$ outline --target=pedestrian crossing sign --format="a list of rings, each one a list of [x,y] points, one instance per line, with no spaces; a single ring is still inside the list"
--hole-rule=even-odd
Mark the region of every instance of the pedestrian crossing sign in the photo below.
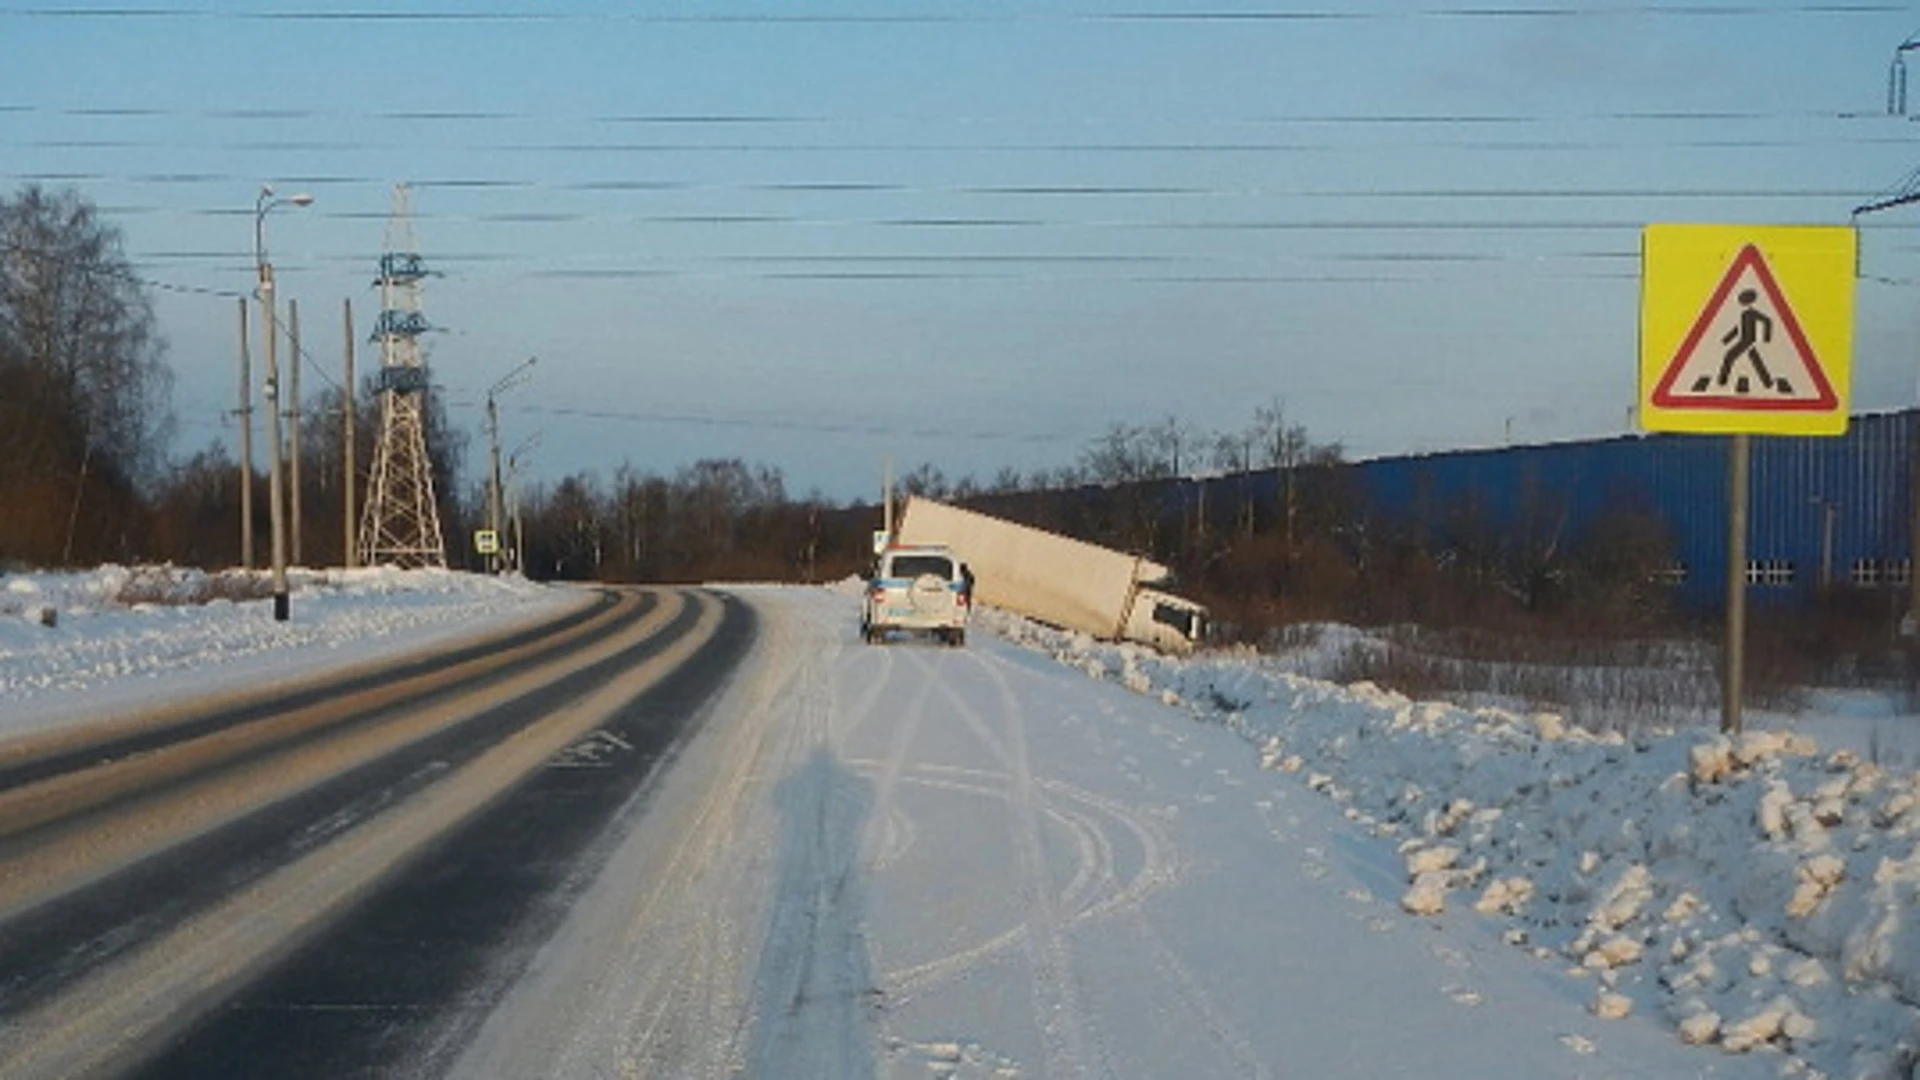
[[[1846,431],[1857,241],[1854,229],[1841,227],[1654,225],[1643,231],[1639,418],[1646,431],[1768,434],[1839,435]]]

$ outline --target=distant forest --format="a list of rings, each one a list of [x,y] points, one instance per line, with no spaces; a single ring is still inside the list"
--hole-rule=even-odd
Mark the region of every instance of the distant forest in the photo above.
[[[1203,432],[1174,417],[1113,425],[1067,465],[1026,475],[1007,468],[988,480],[949,477],[932,461],[904,472],[897,492],[941,498],[1157,559],[1175,568],[1179,590],[1210,605],[1229,635],[1255,638],[1288,623],[1319,621],[1522,627],[1545,621],[1628,633],[1668,617],[1664,592],[1652,582],[1668,551],[1657,523],[1625,517],[1604,522],[1587,536],[1534,543],[1473,522],[1454,522],[1443,545],[1426,532],[1371,521],[1355,496],[1340,446],[1320,443],[1274,399],[1237,432]],[[79,195],[30,186],[0,202],[0,525],[0,568],[154,562],[223,569],[241,564],[239,465],[218,441],[180,460],[168,458],[170,373],[145,286],[122,254],[119,234]],[[865,569],[881,508],[790,497],[778,468],[729,459],[695,461],[668,475],[622,466],[609,477],[583,472],[554,482],[510,485],[503,540],[533,578],[619,581],[834,580]],[[289,550],[304,565],[341,565],[345,558],[343,393],[336,389],[302,402],[299,531]],[[430,393],[425,410],[434,481],[451,565],[481,569],[468,538],[487,522],[487,484],[465,471],[468,443]],[[256,567],[266,562],[268,523],[265,453],[257,451],[252,486]],[[365,388],[357,397],[356,461],[365,469],[378,431],[378,399]]]

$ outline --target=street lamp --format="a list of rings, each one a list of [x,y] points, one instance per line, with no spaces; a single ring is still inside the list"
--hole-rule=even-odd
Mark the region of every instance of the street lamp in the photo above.
[[[501,532],[502,486],[496,399],[499,394],[525,380],[527,371],[537,363],[538,356],[527,359],[503,376],[487,391],[486,403],[490,456],[489,510],[488,527],[495,538],[496,546]],[[497,545],[495,551],[488,555],[489,569],[496,573],[501,569]]]
[[[514,537],[510,569],[524,574],[524,530],[521,512],[519,474],[523,456],[539,445],[543,433],[537,432],[520,443],[508,456],[509,513]]]
[[[254,239],[254,250],[258,277],[256,293],[261,306],[266,369],[263,395],[268,408],[269,426],[269,492],[271,531],[272,584],[274,595],[274,620],[287,621],[290,605],[286,571],[286,541],[283,511],[280,410],[278,400],[277,328],[275,315],[273,269],[267,258],[264,237],[264,222],[268,213],[277,207],[287,205],[305,207],[313,203],[313,196],[304,193],[277,198],[271,185],[263,185],[256,200]]]

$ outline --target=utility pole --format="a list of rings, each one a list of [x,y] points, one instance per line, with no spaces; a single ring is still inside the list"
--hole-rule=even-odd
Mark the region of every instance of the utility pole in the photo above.
[[[500,562],[497,545],[501,527],[502,497],[502,483],[498,431],[497,405],[493,394],[489,393],[486,404],[490,460],[490,468],[488,498],[488,528],[494,536],[494,550],[486,554],[489,573],[499,574]]]
[[[541,433],[537,432],[525,440],[509,454],[507,476],[507,502],[514,538],[509,567],[516,572],[525,573],[525,538],[520,496],[520,473],[522,458],[540,442]]]
[[[500,570],[499,544],[502,528],[502,480],[498,431],[497,397],[506,390],[524,380],[527,372],[539,359],[535,356],[527,359],[506,374],[489,389],[486,396],[486,418],[489,442],[490,466],[488,500],[488,528],[494,536],[495,550],[486,554],[489,572],[497,574]]]
[[[252,488],[251,370],[248,339],[249,314],[246,299],[242,296],[238,301],[239,323],[239,378],[240,464],[241,568],[251,570],[254,563]]]
[[[258,266],[262,327],[266,346],[264,400],[268,414],[268,449],[270,533],[270,554],[274,620],[284,622],[290,617],[290,602],[286,571],[286,549],[283,515],[282,441],[276,344],[278,336],[274,323],[272,267],[263,260]]]
[[[289,425],[290,457],[291,563],[302,566],[302,484],[300,427],[301,420],[300,372],[302,365],[302,354],[300,342],[299,313],[297,299],[290,299],[288,327],[291,365],[288,382],[288,398],[286,418]]]
[[[1907,609],[1899,627],[1901,636],[1920,640],[1920,411],[1915,412],[1908,434],[1909,479],[1908,488],[1909,507],[1908,538],[1909,544]],[[1908,37],[1895,48],[1889,70],[1887,109],[1889,115],[1907,115],[1907,80],[1905,54],[1920,49],[1920,33]],[[1862,216],[1920,202],[1920,188],[1911,174],[1898,189],[1853,209],[1851,218],[1854,223]]]
[[[351,298],[343,301],[344,323],[343,453],[344,465],[344,566],[350,569],[358,566],[358,553],[356,519],[356,451],[355,346]]]
[[[277,352],[278,331],[275,325],[273,268],[267,259],[264,241],[264,221],[268,212],[280,205],[308,206],[314,200],[305,194],[276,199],[272,186],[263,186],[256,200],[254,243],[259,297],[266,350],[266,365],[264,399],[268,407],[269,427],[269,493],[271,526],[273,613],[275,621],[286,622],[290,614],[290,601],[287,581],[281,453],[282,449]]]
[[[889,455],[883,461],[883,527],[888,543],[892,543],[894,532],[893,463]]]

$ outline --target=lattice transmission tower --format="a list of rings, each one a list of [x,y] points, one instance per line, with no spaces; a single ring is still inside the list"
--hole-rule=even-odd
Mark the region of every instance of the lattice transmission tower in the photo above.
[[[381,424],[358,541],[363,566],[446,567],[446,555],[426,443],[425,422],[428,375],[422,359],[420,337],[431,328],[421,311],[421,287],[427,271],[413,234],[408,187],[397,184],[377,281],[381,294],[381,310],[371,337],[381,348],[381,365],[376,388],[381,400]]]

